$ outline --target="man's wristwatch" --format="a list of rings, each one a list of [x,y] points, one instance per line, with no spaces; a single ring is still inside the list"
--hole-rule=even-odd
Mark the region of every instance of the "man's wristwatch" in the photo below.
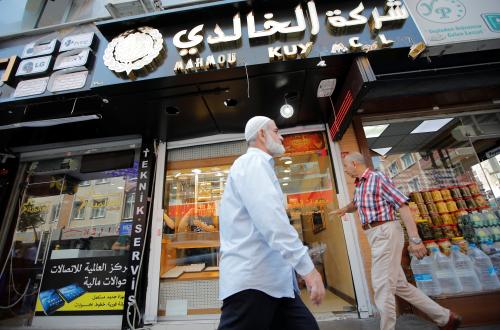
[[[417,235],[417,237],[409,237],[410,242],[416,245],[421,244],[422,242],[421,237],[420,239]]]

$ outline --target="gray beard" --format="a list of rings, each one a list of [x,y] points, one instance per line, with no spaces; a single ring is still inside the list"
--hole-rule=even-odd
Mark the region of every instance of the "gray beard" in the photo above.
[[[279,156],[285,153],[285,149],[283,145],[280,143],[274,141],[266,132],[266,138],[265,145],[268,150],[272,155],[274,157]]]

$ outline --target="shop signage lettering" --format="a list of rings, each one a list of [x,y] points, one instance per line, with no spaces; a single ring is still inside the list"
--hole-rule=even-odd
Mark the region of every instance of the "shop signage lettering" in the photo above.
[[[49,259],[46,264],[42,283],[35,310],[37,316],[52,315],[86,315],[90,312],[94,314],[121,314],[124,307],[124,290],[127,283],[127,275],[130,271],[127,265],[127,258],[123,256],[114,257],[57,259]]]
[[[454,0],[404,0],[407,6],[424,39],[427,46],[442,46],[435,49],[429,49],[430,54],[440,53],[445,46],[446,53],[453,52],[463,52],[464,48],[461,47],[454,50],[453,44],[458,43],[491,40],[491,42],[481,42],[481,50],[498,48],[498,35],[500,31],[500,1]],[[476,47],[470,47],[470,51],[474,51]]]
[[[359,41],[359,37],[350,37],[348,47],[339,42],[332,46],[331,54],[346,53],[350,51],[368,51],[392,46],[394,41],[386,38],[384,34],[379,34],[384,24],[402,24],[410,15],[401,1],[386,1],[384,11],[381,15],[376,7],[372,9],[370,17],[366,17],[362,14],[365,8],[362,2],[355,8],[349,12],[349,18],[343,17],[338,9],[326,12],[327,21],[327,28],[339,34],[350,29],[363,28],[367,23],[372,33],[376,35],[376,40],[368,45]],[[257,27],[253,11],[249,12],[246,17],[249,41],[264,39],[272,40],[278,35],[292,37],[302,34],[307,30],[306,15],[309,19],[311,38],[319,34],[320,26],[317,9],[314,1],[308,1],[305,12],[301,4],[297,5],[294,10],[296,25],[292,25],[292,21],[288,20],[283,22],[275,20],[273,12],[264,14],[265,21],[262,28]],[[173,42],[183,60],[176,62],[174,69],[175,73],[186,73],[203,70],[227,67],[219,64],[214,55],[210,55],[204,61],[201,57],[189,58],[198,54],[203,45],[204,37],[203,32],[205,24],[200,24],[189,30],[182,30],[174,35]],[[313,41],[308,42],[267,48],[269,61],[293,60],[298,58],[302,59],[307,58],[313,47]],[[242,37],[242,28],[240,12],[233,17],[233,33],[227,36],[217,23],[214,29],[214,35],[208,35],[207,40],[210,47],[219,46],[240,45]]]
[[[23,52],[21,58],[35,57],[39,56],[52,54],[55,50],[57,42],[58,42],[57,38],[52,38],[48,36],[28,44],[24,47]]]
[[[207,70],[217,68],[234,67],[237,61],[236,57],[236,53],[229,53],[227,54],[222,54],[216,57],[212,55],[207,56],[205,60],[200,57],[193,59],[189,59],[185,65],[183,60],[176,62],[174,69],[175,73],[185,73],[203,70]]]
[[[90,52],[90,48],[74,50],[59,54],[56,59],[54,66],[54,70],[58,70],[63,69],[76,67],[80,66],[84,66],[87,62]]]
[[[52,57],[53,56],[46,56],[23,60],[19,65],[18,69],[15,76],[20,76],[33,75],[43,73],[47,71],[50,65]]]
[[[147,219],[149,178],[151,171],[151,163],[152,153],[147,145],[142,147],[139,165],[139,175],[137,183],[136,192],[135,209],[132,224],[132,230],[130,240],[129,263],[130,272],[125,291],[125,307],[122,322],[122,329],[130,329],[128,320],[135,326],[137,316],[133,307],[136,302],[136,298],[135,293],[139,275],[142,255],[142,249],[144,244],[145,234],[145,227]]]
[[[91,33],[86,33],[75,35],[65,37],[61,42],[61,45],[59,51],[61,52],[66,51],[83,48],[90,48],[95,40],[95,36],[94,32],[89,32]]]

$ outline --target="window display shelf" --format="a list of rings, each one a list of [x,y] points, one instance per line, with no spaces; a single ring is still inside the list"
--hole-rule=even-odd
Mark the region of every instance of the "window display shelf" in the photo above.
[[[220,247],[219,232],[206,232],[198,233],[186,232],[188,233],[166,234],[163,235],[162,243],[167,244],[168,248],[186,249],[191,248],[215,248]]]
[[[196,272],[184,273],[178,277],[176,278],[161,278],[161,282],[168,281],[178,281],[205,280],[214,280],[219,278],[219,271],[202,271],[200,272]]]

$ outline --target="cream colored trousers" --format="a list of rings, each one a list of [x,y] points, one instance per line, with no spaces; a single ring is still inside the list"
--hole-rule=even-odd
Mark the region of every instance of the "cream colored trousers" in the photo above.
[[[405,275],[401,266],[402,251],[404,244],[404,236],[402,227],[399,221],[391,221],[391,222],[369,229],[365,231],[372,251],[372,264],[371,275],[374,294],[375,304],[380,314],[381,319],[380,324],[380,329],[385,330],[390,330],[395,329],[396,319],[396,315],[395,294],[407,301],[426,314],[439,326],[445,325],[448,321],[450,311],[442,307],[431,299],[420,290],[407,282]]]

